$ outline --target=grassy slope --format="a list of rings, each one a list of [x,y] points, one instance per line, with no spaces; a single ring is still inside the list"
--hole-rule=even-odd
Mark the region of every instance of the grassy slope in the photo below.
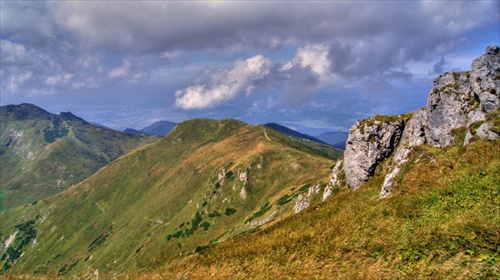
[[[258,232],[223,242],[207,250],[202,254],[192,256],[170,265],[166,269],[153,273],[129,275],[129,278],[150,279],[430,279],[500,279],[500,149],[500,141],[489,142],[477,141],[465,147],[454,146],[443,150],[422,146],[412,153],[410,161],[404,165],[394,193],[389,199],[377,200],[385,171],[380,165],[375,176],[358,191],[341,190],[319,207],[305,211]]]
[[[278,200],[286,195],[294,197],[305,190],[304,185],[322,180],[326,183],[333,161],[315,153],[296,149],[297,143],[291,139],[259,126],[249,126],[237,121],[192,120],[180,124],[166,137],[152,145],[135,151],[108,165],[80,184],[54,197],[23,208],[13,209],[0,214],[4,222],[0,228],[0,240],[3,242],[16,231],[20,232],[12,243],[0,264],[11,273],[25,273],[39,275],[81,275],[97,269],[102,273],[136,273],[142,269],[159,267],[172,260],[194,252],[197,247],[236,235],[251,228],[250,223],[271,216],[272,220],[290,213],[293,207],[292,200]],[[239,173],[246,170],[249,179],[245,187],[247,196],[244,200],[240,195],[244,182],[239,179]],[[223,168],[225,172],[224,179],[218,179]],[[17,255],[16,263],[12,267],[12,261]]]
[[[0,202],[0,210],[33,202],[60,192],[74,184],[78,183],[95,172],[103,166],[122,155],[138,147],[159,140],[155,137],[134,136],[92,125],[68,113],[62,113],[58,115],[51,114],[33,105],[23,104],[4,106],[0,107],[1,126],[0,133],[0,170],[1,182],[0,187],[4,196]]]

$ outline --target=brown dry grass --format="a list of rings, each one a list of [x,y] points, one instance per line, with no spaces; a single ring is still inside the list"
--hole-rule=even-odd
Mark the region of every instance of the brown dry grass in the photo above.
[[[199,255],[194,255],[169,265],[163,271],[137,275],[137,279],[458,279],[498,279],[500,275],[500,200],[499,196],[500,160],[500,146],[498,142],[477,142],[467,147],[452,147],[443,151],[428,147],[422,147],[413,153],[412,158],[398,179],[398,189],[391,198],[377,202],[378,188],[383,177],[379,174],[358,191],[341,191],[324,204],[277,223],[269,228],[220,243]]]

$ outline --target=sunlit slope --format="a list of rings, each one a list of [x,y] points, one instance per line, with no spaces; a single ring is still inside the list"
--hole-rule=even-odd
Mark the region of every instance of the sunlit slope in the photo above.
[[[176,262],[165,269],[131,277],[135,279],[229,279],[500,279],[500,165],[500,141],[495,141],[478,141],[466,146],[453,146],[442,150],[425,145],[414,150],[396,180],[396,186],[391,197],[379,200],[380,186],[387,171],[384,163],[378,166],[373,178],[357,191],[345,189],[339,191],[318,207],[312,208],[257,232],[220,243],[198,255]]]
[[[12,241],[7,249],[3,248],[1,264],[3,270],[12,273],[66,275],[87,273],[96,269],[103,273],[132,273],[142,269],[159,268],[173,259],[183,257],[210,244],[245,231],[293,212],[294,197],[308,190],[306,186],[319,182],[325,184],[334,161],[323,156],[324,152],[307,147],[302,150],[300,144],[293,139],[259,126],[252,126],[233,120],[192,120],[181,123],[163,139],[149,146],[131,153],[108,165],[80,184],[56,196],[29,206],[6,211],[0,217],[2,221],[0,241],[4,242],[10,237]]]
[[[69,113],[63,113],[56,115],[47,112],[40,108],[30,104],[10,105],[0,107],[0,179],[0,210],[2,209],[30,203],[55,194],[83,180],[114,159],[143,145],[151,143],[160,138],[149,136],[134,136],[93,125]]]

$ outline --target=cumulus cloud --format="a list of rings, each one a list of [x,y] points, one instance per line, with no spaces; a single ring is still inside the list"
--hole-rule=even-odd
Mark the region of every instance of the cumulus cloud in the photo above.
[[[324,77],[328,75],[330,71],[331,63],[328,56],[329,52],[329,48],[323,44],[313,44],[311,45],[307,45],[303,48],[299,48],[294,58],[289,62],[284,65],[280,70],[287,71],[296,66],[304,68],[309,68],[312,72],[316,74],[320,77]]]
[[[254,84],[268,74],[271,64],[270,60],[261,55],[257,55],[248,59],[236,61],[232,70],[226,72],[222,72],[212,75],[210,83],[201,84],[201,85],[190,86],[184,89],[176,91],[176,106],[186,109],[198,109],[210,107],[231,99],[243,92],[249,95],[254,88]]]
[[[244,61],[240,60],[236,61],[232,70],[211,74],[211,78],[209,83],[191,86],[176,92],[176,105],[181,108],[188,109],[197,109],[211,107],[233,98],[244,91],[248,95],[256,85],[274,87],[283,92],[282,100],[289,104],[298,105],[307,102],[319,88],[336,80],[335,76],[330,72],[331,64],[329,57],[329,47],[323,44],[311,44],[298,49],[293,58],[284,64],[272,63],[271,60],[260,55],[255,56]]]

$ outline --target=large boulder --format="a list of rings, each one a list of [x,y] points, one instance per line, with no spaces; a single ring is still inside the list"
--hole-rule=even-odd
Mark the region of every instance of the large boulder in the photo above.
[[[403,120],[398,116],[378,116],[378,115],[365,120],[356,122],[350,130],[349,136],[346,145],[346,149],[344,153],[344,169],[348,186],[353,189],[357,189],[373,175],[376,166],[384,159],[389,156],[398,144],[401,137],[404,126]]]

